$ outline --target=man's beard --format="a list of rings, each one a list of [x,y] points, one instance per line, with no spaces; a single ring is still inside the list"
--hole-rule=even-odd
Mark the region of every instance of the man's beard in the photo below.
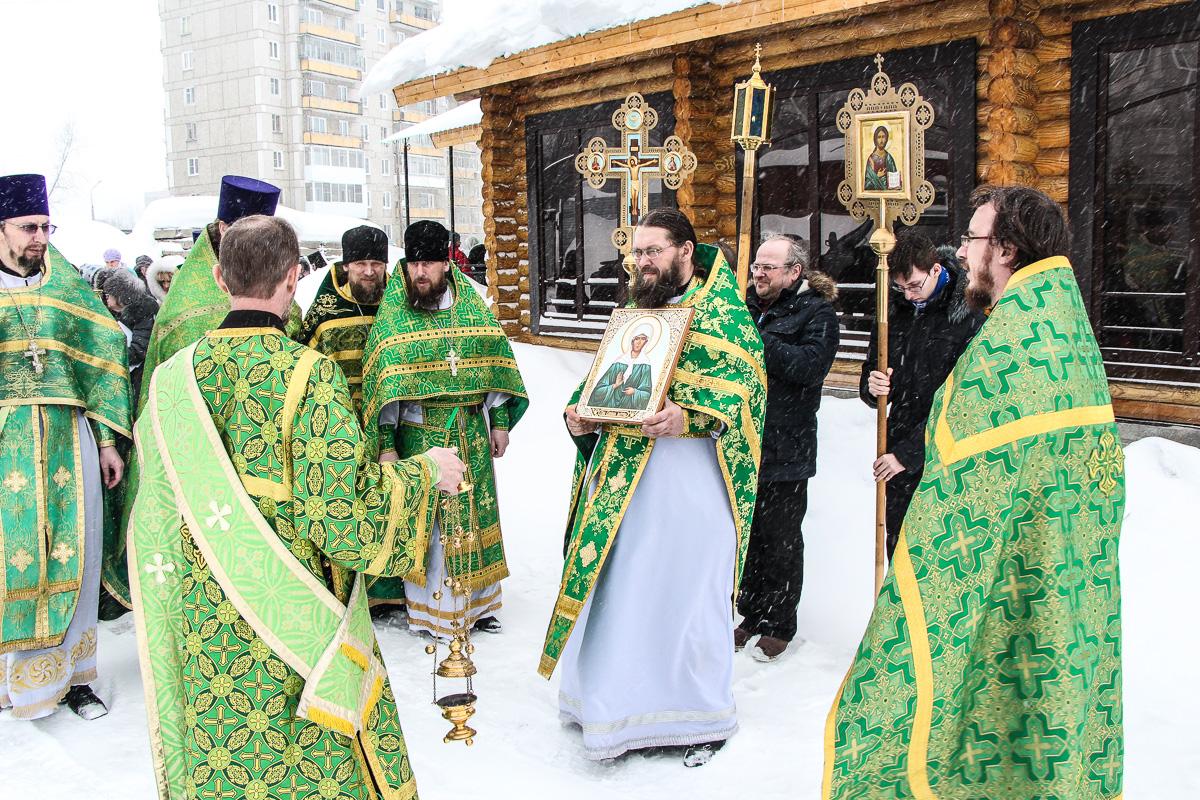
[[[442,272],[433,277],[428,288],[422,289],[406,273],[407,298],[411,308],[418,310],[436,310],[440,300],[447,290],[447,273]]]
[[[356,302],[365,305],[378,305],[382,298],[384,291],[385,285],[382,280],[369,284],[358,283],[352,280],[348,282],[350,283],[351,294]]]
[[[46,247],[39,247],[31,246],[25,248],[19,255],[9,247],[8,251],[10,258],[14,259],[17,265],[22,271],[29,272],[38,271],[43,269],[46,250]]]
[[[679,293],[681,278],[681,270],[680,259],[676,257],[668,268],[661,271],[656,280],[652,283],[646,282],[640,269],[634,272],[631,297],[636,307],[646,309],[664,307],[668,301]]]
[[[985,265],[970,270],[967,286],[964,293],[964,297],[968,305],[973,309],[979,311],[985,311],[993,305],[993,294],[995,283],[990,271]]]

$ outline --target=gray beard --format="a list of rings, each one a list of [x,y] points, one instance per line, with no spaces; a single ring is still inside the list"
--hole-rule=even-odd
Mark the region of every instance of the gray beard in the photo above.
[[[372,289],[368,290],[357,284],[350,283],[351,294],[357,302],[363,305],[378,305],[382,298],[384,291],[384,284],[376,284]]]

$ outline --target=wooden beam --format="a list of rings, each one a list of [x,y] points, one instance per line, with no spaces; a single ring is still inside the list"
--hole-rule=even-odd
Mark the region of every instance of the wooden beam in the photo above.
[[[439,148],[452,147],[478,143],[483,129],[480,124],[468,126],[438,132],[431,135],[434,146]]]
[[[463,68],[449,73],[416,79],[396,86],[393,90],[398,102],[405,105],[445,96],[478,92],[484,88],[602,62],[617,60],[649,51],[799,21],[822,22],[831,17],[855,15],[878,7],[893,11],[900,5],[910,5],[920,0],[745,0],[720,6],[707,4],[633,24],[592,33],[532,49],[493,61],[487,68]]]

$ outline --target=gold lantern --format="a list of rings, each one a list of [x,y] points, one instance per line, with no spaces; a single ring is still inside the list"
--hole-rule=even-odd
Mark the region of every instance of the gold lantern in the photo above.
[[[741,146],[744,151],[742,194],[737,257],[737,278],[740,291],[745,297],[748,281],[754,194],[756,153],[759,147],[770,143],[773,112],[774,89],[761,78],[761,45],[755,44],[755,61],[750,78],[735,85],[734,106],[732,121],[731,140]]]

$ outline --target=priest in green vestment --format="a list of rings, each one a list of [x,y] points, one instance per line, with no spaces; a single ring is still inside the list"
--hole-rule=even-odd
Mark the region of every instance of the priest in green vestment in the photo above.
[[[1123,451],[1113,415],[1104,366],[1071,265],[1066,224],[1059,206],[1034,188],[982,188],[975,195],[976,210],[958,253],[969,274],[967,299],[990,315],[934,398],[927,428],[925,471],[903,523],[891,570],[876,600],[873,616],[827,719],[823,797],[963,800],[978,798],[1058,798],[1110,800],[1121,796],[1123,755],[1120,591],[1118,549],[1125,497]]]
[[[526,391],[505,333],[473,284],[449,263],[449,231],[434,221],[418,221],[405,231],[405,259],[390,283],[368,340],[364,370],[364,415],[367,434],[377,431],[383,458],[407,457],[435,445],[456,447],[467,464],[470,489],[461,500],[439,514],[438,528],[466,533],[465,545],[457,552],[444,553],[439,535],[432,533],[418,545],[419,573],[406,579],[402,590],[382,579],[371,587],[372,603],[406,602],[410,629],[448,637],[455,618],[486,632],[498,633],[501,626],[495,615],[501,606],[500,581],[508,575],[501,532],[493,459],[504,455],[511,431],[528,407]],[[467,599],[443,591],[441,600],[435,598],[447,572],[464,582],[472,592]]]
[[[163,363],[149,380],[148,402],[134,429],[143,473],[130,519],[129,570],[155,769],[161,798],[413,798],[417,793],[394,699],[373,633],[365,592],[365,575],[405,575],[415,570],[414,545],[432,526],[440,489],[457,492],[464,466],[447,448],[433,448],[396,463],[376,464],[353,408],[346,380],[334,361],[288,338],[283,331],[299,273],[297,237],[288,222],[265,216],[250,216],[228,228],[217,283],[232,295],[232,308],[216,328]]]
[[[280,190],[271,184],[248,177],[228,175],[222,178],[216,220],[206,227],[188,253],[156,318],[142,368],[141,392],[136,404],[134,418],[144,409],[148,391],[149,377],[158,366],[177,352],[219,325],[229,310],[229,297],[219,289],[213,277],[213,268],[218,259],[223,233],[237,220],[253,214],[274,215]],[[126,563],[125,542],[130,504],[137,491],[140,471],[135,453],[130,460],[119,524],[106,526],[102,579],[108,592],[127,607],[130,603]],[[289,319],[291,330],[298,331],[300,320],[299,309],[293,306]]]
[[[581,726],[586,757],[605,760],[631,750],[668,746],[686,747],[684,764],[699,767],[738,729],[733,692],[733,603],[747,549],[757,489],[767,386],[761,337],[737,288],[734,274],[717,248],[698,243],[691,221],[676,209],[655,209],[644,215],[635,231],[632,252],[637,264],[631,287],[631,305],[643,308],[683,307],[695,309],[662,409],[639,426],[586,423],[574,412],[583,386],[577,389],[566,412],[568,429],[578,446],[562,580],[543,645],[539,673],[548,679],[561,660],[560,719]]]
[[[124,466],[116,448],[117,437],[130,438],[130,394],[125,337],[97,295],[47,240],[52,232],[45,180],[41,175],[0,176],[0,709],[9,708],[17,719],[36,719],[53,713],[61,700],[87,720],[107,712],[87,684],[96,678],[97,619],[103,515],[102,487],[115,488]]]
[[[362,412],[362,366],[365,346],[387,283],[388,237],[384,231],[372,226],[364,225],[347,230],[342,237],[342,259],[331,266],[305,316],[297,340],[338,362],[347,379],[356,411]]]

